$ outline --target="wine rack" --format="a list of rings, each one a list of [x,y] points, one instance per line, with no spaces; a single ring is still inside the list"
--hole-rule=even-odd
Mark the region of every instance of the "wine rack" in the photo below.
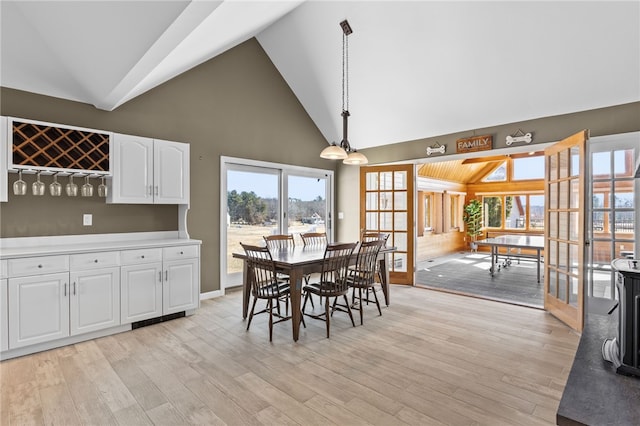
[[[109,153],[110,137],[109,133],[85,129],[72,128],[46,123],[33,122],[25,120],[13,119],[11,132],[12,138],[12,165],[21,168],[31,168],[39,170],[59,170],[90,172],[109,172]]]

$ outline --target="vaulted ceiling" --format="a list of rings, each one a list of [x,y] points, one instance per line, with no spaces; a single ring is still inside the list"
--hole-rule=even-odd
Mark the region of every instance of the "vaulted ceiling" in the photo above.
[[[501,124],[640,101],[640,1],[529,1],[286,1],[209,0],[109,1],[1,1],[1,86],[92,104],[111,111],[131,99],[255,36],[329,143],[341,139],[341,66],[342,32],[338,23],[347,18],[354,31],[349,37],[350,118],[349,139],[352,146],[360,149]]]

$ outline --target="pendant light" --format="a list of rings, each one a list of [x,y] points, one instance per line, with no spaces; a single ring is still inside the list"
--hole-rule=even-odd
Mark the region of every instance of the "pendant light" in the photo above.
[[[342,111],[341,115],[343,119],[343,138],[339,146],[333,143],[322,151],[320,157],[328,159],[342,159],[344,164],[353,165],[360,165],[368,163],[368,159],[362,154],[358,152],[350,146],[348,139],[348,118],[350,114],[348,110],[348,36],[353,32],[347,20],[345,20],[340,23],[343,33],[342,70]]]

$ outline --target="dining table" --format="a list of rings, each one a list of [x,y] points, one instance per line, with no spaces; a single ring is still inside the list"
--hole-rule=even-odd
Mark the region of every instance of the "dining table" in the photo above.
[[[288,275],[290,284],[290,290],[292,325],[293,340],[297,341],[299,337],[300,325],[302,321],[301,302],[304,276],[315,273],[321,272],[326,246],[322,245],[298,246],[269,250],[279,273]],[[390,304],[389,284],[388,257],[396,248],[384,246],[379,252],[378,259],[379,274],[386,307]],[[247,261],[246,253],[240,251],[232,253],[233,258],[243,259],[243,289],[242,308],[243,320],[248,316],[251,288],[248,280]],[[355,263],[357,247],[351,258]]]

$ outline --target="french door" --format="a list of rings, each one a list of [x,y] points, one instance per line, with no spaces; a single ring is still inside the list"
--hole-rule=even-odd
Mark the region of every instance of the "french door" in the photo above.
[[[545,150],[545,262],[544,266],[545,288],[544,306],[546,310],[577,331],[582,331],[584,320],[584,256],[585,160],[585,149],[589,131],[585,130],[567,138]]]
[[[394,246],[397,250],[392,254],[389,264],[389,277],[390,283],[399,284],[413,284],[414,266],[414,171],[414,165],[403,165],[360,167],[360,198],[361,212],[360,223],[362,229],[377,231],[389,234],[388,245]]]
[[[242,282],[242,261],[232,257],[233,253],[242,251],[240,243],[259,245],[264,243],[264,236],[274,234],[289,233],[293,234],[297,244],[302,244],[299,234],[305,232],[325,232],[332,242],[331,212],[333,207],[333,171],[314,169],[227,157],[221,157],[221,221],[220,225],[221,243],[221,288],[239,286]]]

